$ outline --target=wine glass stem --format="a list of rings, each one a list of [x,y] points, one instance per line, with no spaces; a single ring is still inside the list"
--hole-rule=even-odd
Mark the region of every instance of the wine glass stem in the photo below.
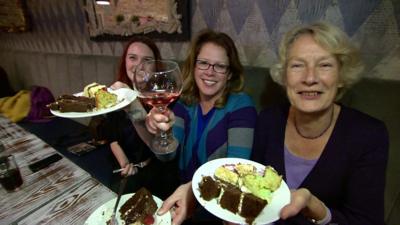
[[[166,131],[160,130],[159,133],[160,140],[160,144],[163,148],[164,147],[168,146],[169,142],[168,141],[168,132]],[[166,106],[157,106],[157,110],[158,109],[160,113],[164,113],[166,110]]]

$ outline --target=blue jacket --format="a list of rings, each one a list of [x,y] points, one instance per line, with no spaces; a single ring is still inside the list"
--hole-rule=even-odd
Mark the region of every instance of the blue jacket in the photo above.
[[[213,114],[199,139],[197,133],[198,120],[200,115],[198,115],[198,104],[188,106],[179,101],[172,107],[176,117],[176,122],[173,129],[175,137],[179,140],[179,164],[182,182],[187,182],[191,180],[196,169],[206,162],[213,159],[227,157],[249,158],[251,153],[253,141],[254,130],[257,114],[253,101],[247,94],[241,93],[229,95],[226,105],[222,108],[216,108]]]

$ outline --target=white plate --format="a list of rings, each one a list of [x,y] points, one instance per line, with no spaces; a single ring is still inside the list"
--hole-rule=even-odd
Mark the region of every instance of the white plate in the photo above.
[[[219,159],[213,160],[202,165],[195,173],[192,180],[192,186],[193,192],[199,203],[206,209],[211,213],[220,218],[227,221],[234,222],[232,223],[246,224],[245,219],[239,215],[222,208],[217,202],[217,198],[210,201],[207,201],[201,198],[199,190],[199,184],[203,176],[209,176],[213,177],[215,170],[220,166],[228,164],[235,164],[239,163],[250,164],[254,165],[259,171],[263,170],[265,166],[256,162],[244,159],[234,158],[223,158]],[[273,193],[272,201],[268,204],[267,204],[263,210],[258,216],[253,223],[253,225],[258,224],[265,224],[273,222],[279,219],[279,214],[281,209],[290,202],[290,191],[286,183],[282,180],[280,187]]]
[[[52,114],[59,117],[70,118],[79,118],[90,117],[94,116],[108,113],[113,111],[118,110],[128,105],[133,101],[135,100],[138,95],[137,91],[132,90],[132,89],[125,88],[121,88],[116,90],[108,89],[108,91],[112,93],[117,94],[118,98],[118,103],[112,107],[104,109],[96,110],[89,112],[62,112],[54,110],[50,110]],[[82,96],[84,92],[79,92],[81,93],[74,94],[77,96]]]
[[[107,224],[106,222],[110,220],[112,213],[116,200],[116,198],[114,198],[102,205],[93,212],[88,218],[85,222],[84,225],[96,225]],[[155,221],[153,225],[170,225],[171,223],[171,216],[170,212],[168,212],[159,217],[156,213],[154,216]],[[125,225],[125,222],[120,219],[120,216],[119,209],[129,198],[133,196],[134,192],[130,194],[126,194],[122,196],[118,206],[118,211],[117,209],[116,217],[119,223],[119,225]],[[153,196],[153,198],[157,204],[158,208],[160,208],[162,204],[162,200],[155,196]]]

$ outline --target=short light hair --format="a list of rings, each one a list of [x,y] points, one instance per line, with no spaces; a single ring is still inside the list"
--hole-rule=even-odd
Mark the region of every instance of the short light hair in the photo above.
[[[311,35],[318,44],[333,55],[335,56],[339,63],[339,79],[343,86],[339,88],[336,98],[336,100],[340,99],[346,91],[354,84],[360,80],[364,66],[360,59],[359,50],[352,45],[347,35],[342,30],[335,26],[326,22],[318,22],[308,25],[298,26],[292,29],[285,34],[280,44],[279,51],[279,62],[271,68],[271,76],[274,81],[282,85],[284,85],[286,71],[288,60],[288,54],[291,46],[298,37],[305,34]]]
[[[204,45],[208,43],[212,43],[224,49],[229,60],[229,70],[225,76],[231,75],[231,78],[227,82],[226,87],[222,95],[215,103],[215,107],[219,108],[224,107],[227,101],[229,94],[240,92],[244,89],[244,76],[243,72],[244,70],[239,58],[237,49],[232,39],[226,34],[221,32],[217,32],[207,29],[199,32],[197,36],[192,40],[189,53],[183,65],[182,72],[184,81],[183,90],[180,98],[185,104],[190,105],[200,103],[200,94],[194,78],[194,73],[197,57]]]

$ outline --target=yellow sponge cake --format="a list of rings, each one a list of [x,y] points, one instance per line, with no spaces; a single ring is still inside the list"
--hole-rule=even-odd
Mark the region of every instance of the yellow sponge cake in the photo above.
[[[90,98],[95,98],[96,106],[97,109],[109,108],[117,104],[117,95],[109,92],[107,91],[107,87],[104,85],[99,84],[94,82],[84,87],[83,95]]]
[[[217,168],[214,174],[215,177],[221,180],[231,184],[233,185],[237,185],[238,184],[238,180],[239,178],[238,174],[233,171],[232,171],[227,168],[223,166],[221,166]]]
[[[109,92],[102,89],[98,90],[100,91],[97,91],[95,96],[96,102],[96,107],[99,109],[104,108],[108,108],[114,106],[117,102],[117,95]]]
[[[274,191],[279,188],[282,180],[282,176],[277,173],[275,169],[270,166],[267,166],[264,172],[265,187],[271,190],[272,191]]]
[[[243,176],[247,174],[251,174],[255,173],[256,169],[253,165],[249,164],[245,164],[239,163],[235,165],[235,169],[239,175],[239,176]]]
[[[106,86],[105,85],[101,85],[95,82],[85,86],[83,92],[84,97],[95,98],[95,94],[100,90],[103,89],[107,90]]]

